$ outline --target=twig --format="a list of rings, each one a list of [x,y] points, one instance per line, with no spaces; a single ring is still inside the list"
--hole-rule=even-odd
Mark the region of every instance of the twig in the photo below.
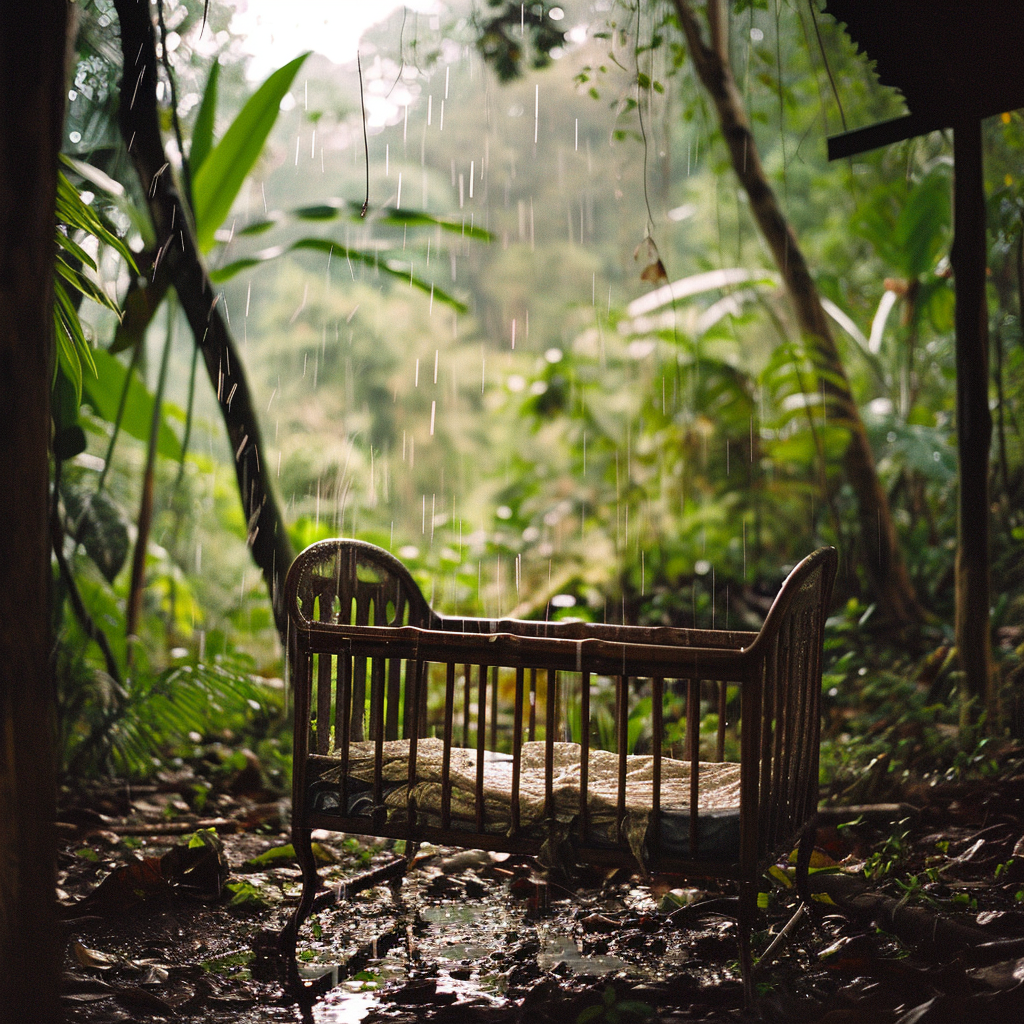
[[[771,943],[757,962],[758,967],[770,964],[774,958],[775,951],[785,941],[805,915],[808,906],[802,901],[797,910]]]
[[[357,67],[359,79],[361,111],[361,116],[364,144],[365,172],[366,176],[365,197],[360,212],[361,219],[366,216],[369,204],[369,159],[364,94],[360,55],[357,50]]]

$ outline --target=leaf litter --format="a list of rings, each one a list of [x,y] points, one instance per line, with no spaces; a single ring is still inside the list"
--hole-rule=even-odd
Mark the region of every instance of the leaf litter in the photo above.
[[[741,1021],[900,1024],[1024,1020],[1024,779],[1020,751],[1012,751],[995,778],[903,786],[896,803],[823,811],[814,839],[808,908],[755,974],[755,1005],[744,1007],[737,955],[734,894],[689,888],[679,879],[629,877],[623,872],[546,870],[532,860],[473,851],[421,847],[408,864],[403,850],[355,837],[316,832],[316,854],[325,886],[300,934],[297,983],[284,972],[276,939],[300,893],[301,877],[287,833],[285,811],[255,773],[251,787],[183,771],[159,777],[153,786],[97,785],[64,795],[60,817],[59,889],[66,949],[62,990],[68,1022],[204,1020],[254,1024],[275,1021],[351,1022],[630,1021]],[[754,953],[763,954],[801,902],[793,851],[763,878]],[[203,789],[202,815],[192,808],[197,790]]]

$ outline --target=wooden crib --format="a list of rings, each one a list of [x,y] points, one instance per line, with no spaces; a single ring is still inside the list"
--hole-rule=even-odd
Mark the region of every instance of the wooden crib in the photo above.
[[[750,937],[760,875],[817,810],[822,636],[837,564],[836,550],[823,547],[804,559],[786,578],[759,632],[454,617],[432,611],[406,567],[390,554],[365,542],[338,538],[313,544],[295,560],[286,583],[294,709],[293,841],[303,872],[303,895],[282,937],[290,954],[319,884],[310,838],[313,829],[536,855],[557,844],[561,854],[582,863],[617,864],[699,880],[731,880],[739,885],[740,960],[748,986],[751,973]]]

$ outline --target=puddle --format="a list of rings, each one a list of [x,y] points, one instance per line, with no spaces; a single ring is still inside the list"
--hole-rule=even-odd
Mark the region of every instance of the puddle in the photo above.
[[[414,1000],[420,998],[419,986],[432,986],[445,1003],[502,1005],[510,984],[514,987],[537,975],[550,972],[593,978],[621,974],[655,981],[675,975],[693,956],[683,944],[641,931],[636,925],[647,915],[658,912],[659,900],[644,888],[629,888],[604,902],[589,905],[622,921],[622,933],[635,940],[610,951],[605,936],[580,932],[578,901],[561,901],[553,916],[538,921],[526,919],[524,902],[511,899],[506,883],[476,882],[486,890],[471,897],[436,899],[436,876],[422,875],[406,878],[399,906],[385,893],[354,898],[332,921],[325,915],[322,937],[315,943],[317,963],[307,962],[301,972],[308,977],[328,977],[335,986],[313,1007],[314,1024],[358,1024],[371,1014],[394,1003],[377,991],[386,987],[402,1007],[402,993]],[[374,944],[360,946],[359,973],[351,976],[345,968],[357,936],[387,935],[379,957]],[[690,932],[686,946],[696,937]]]
[[[313,1019],[316,1024],[359,1024],[379,1002],[375,993],[371,992],[353,991],[347,987],[352,983],[345,983],[340,987],[332,990],[313,1008]]]
[[[581,954],[575,942],[563,935],[549,934],[541,937],[542,948],[537,957],[538,966],[544,971],[550,970],[560,963],[564,963],[574,974],[586,976],[599,976],[627,969],[629,965],[618,957],[610,955],[587,955]]]
[[[325,926],[321,940],[315,943],[316,961],[300,965],[300,973],[305,979],[328,978],[332,986],[328,994],[314,1006],[313,1017],[316,1024],[356,1024],[382,1003],[376,989],[389,982],[407,981],[421,963],[436,966],[437,994],[454,994],[457,1002],[496,1002],[505,988],[498,961],[521,923],[520,916],[512,912],[497,887],[480,900],[423,904],[422,894],[407,880],[406,905],[420,907],[418,915],[406,918],[412,924],[413,962],[410,958],[401,919],[396,920],[395,932],[404,937],[379,957],[371,957],[363,962],[363,970],[351,978],[345,978],[345,956],[340,947],[348,930],[340,927],[333,942],[330,928]],[[363,926],[381,927],[385,921],[378,917],[371,926],[367,920]],[[338,960],[332,964],[332,953]]]

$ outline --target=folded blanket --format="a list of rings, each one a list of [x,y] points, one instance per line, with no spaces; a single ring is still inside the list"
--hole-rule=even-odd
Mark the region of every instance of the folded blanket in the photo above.
[[[551,807],[546,806],[545,765],[545,741],[523,743],[519,792],[519,818],[522,829],[552,821],[566,826],[579,816],[581,747],[576,743],[554,742],[552,753],[553,779]],[[389,818],[406,814],[411,803],[418,814],[441,818],[443,741],[437,738],[422,738],[418,740],[414,780],[409,779],[409,740],[386,741],[383,745],[382,779]],[[592,748],[589,755],[588,814],[593,832],[618,843],[618,754]],[[621,828],[639,862],[643,862],[642,851],[652,809],[653,756],[628,754],[626,776],[626,812]],[[485,830],[506,833],[511,829],[512,787],[512,756],[485,752],[483,785]],[[698,762],[698,812],[739,808],[740,766],[734,763]],[[453,821],[474,821],[476,814],[477,750],[452,747],[450,760],[451,812]],[[661,808],[690,812],[690,762],[661,758]],[[370,787],[374,780],[375,742],[353,742],[349,749],[349,778]],[[321,782],[340,782],[340,764],[319,774]]]

